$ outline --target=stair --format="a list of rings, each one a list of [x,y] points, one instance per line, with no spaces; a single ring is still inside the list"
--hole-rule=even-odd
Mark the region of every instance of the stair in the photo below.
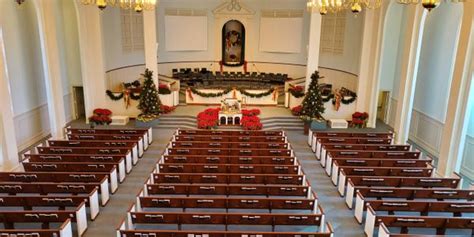
[[[159,117],[159,124],[154,128],[160,128],[175,129],[179,128],[188,129],[197,129],[196,118],[195,116],[179,115],[166,114]]]
[[[279,116],[281,117],[261,118],[261,121],[263,125],[263,130],[285,130],[300,131],[304,130],[304,124],[298,117],[294,116]]]

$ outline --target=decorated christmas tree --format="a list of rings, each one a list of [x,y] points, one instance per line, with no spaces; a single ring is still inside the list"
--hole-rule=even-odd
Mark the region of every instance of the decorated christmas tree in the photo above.
[[[301,117],[304,121],[319,120],[323,119],[322,115],[325,110],[323,102],[319,88],[319,79],[321,78],[318,71],[315,71],[312,75],[310,84],[308,90],[302,103]]]
[[[160,113],[160,107],[161,103],[155,83],[153,81],[153,72],[147,69],[146,69],[144,74],[142,74],[144,81],[140,97],[138,108],[142,113],[138,117],[139,120],[146,122],[156,119]]]

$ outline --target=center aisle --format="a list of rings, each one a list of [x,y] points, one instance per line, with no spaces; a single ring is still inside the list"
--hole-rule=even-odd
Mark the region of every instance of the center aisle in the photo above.
[[[326,215],[327,221],[331,223],[334,229],[334,237],[360,237],[365,236],[362,226],[355,221],[352,211],[346,207],[344,200],[340,196],[336,189],[320,164],[316,159],[307,142],[308,137],[301,131],[286,131],[286,133],[288,140],[292,145],[295,154],[303,168],[311,185],[318,196],[319,202],[324,209]]]
[[[136,200],[136,196],[143,187],[143,184],[155,166],[156,163],[168,144],[170,138],[176,130],[172,129],[153,129],[153,142],[133,170],[120,185],[120,187],[115,194],[111,196],[110,200],[106,208],[102,207],[100,213],[95,221],[90,222],[87,230],[82,237],[109,237],[116,236],[116,229],[128,209]]]

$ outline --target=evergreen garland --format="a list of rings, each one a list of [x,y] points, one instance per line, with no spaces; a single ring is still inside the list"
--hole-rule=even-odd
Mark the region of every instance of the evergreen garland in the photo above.
[[[287,90],[291,93],[290,94],[296,98],[300,98],[305,96],[305,95],[304,91],[295,90],[291,89]]]
[[[334,98],[334,94],[330,94],[330,95],[323,97],[322,96],[322,101],[325,103],[329,101]],[[333,102],[334,104],[334,99]]]
[[[273,88],[269,89],[268,91],[260,93],[255,94],[247,92],[247,91],[243,89],[239,89],[240,93],[247,96],[254,98],[260,98],[266,96],[267,96],[273,93],[275,89]]]
[[[230,88],[228,88],[221,92],[217,93],[205,93],[197,90],[197,89],[190,87],[191,92],[194,94],[198,95],[202,97],[208,98],[213,97],[220,97],[226,94],[227,94],[233,90]]]
[[[107,90],[106,93],[109,97],[112,100],[117,101],[123,98],[124,94],[125,93],[115,93],[109,90]],[[119,95],[114,95],[117,94]]]
[[[139,100],[140,98],[140,94],[139,93],[135,94],[136,93],[130,93],[130,99],[135,100]]]
[[[303,120],[309,121],[315,119],[323,119],[322,115],[325,110],[322,97],[319,88],[318,82],[321,77],[319,76],[319,72],[315,71],[312,75],[310,84],[307,92],[302,104],[301,116]]]
[[[160,113],[161,102],[159,98],[157,88],[153,81],[153,72],[147,69],[146,69],[144,74],[141,75],[144,77],[144,84],[140,95],[140,99],[139,104],[137,107],[142,113],[139,115],[138,119],[143,121],[147,121],[152,120],[158,117]]]

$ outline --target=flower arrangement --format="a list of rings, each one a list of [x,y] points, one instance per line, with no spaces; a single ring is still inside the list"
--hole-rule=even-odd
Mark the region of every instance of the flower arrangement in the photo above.
[[[159,84],[158,93],[161,94],[171,94],[171,91],[168,85],[166,84],[161,83]]]
[[[111,110],[98,108],[93,111],[93,114],[89,119],[90,122],[99,125],[109,125],[112,121],[111,117],[112,113]]]
[[[244,117],[247,116],[251,116],[249,117],[256,116],[260,115],[261,111],[258,109],[253,109],[249,110],[245,109],[242,109],[241,112]]]
[[[160,105],[160,109],[161,113],[166,114],[173,112],[176,108],[175,106]]]
[[[304,91],[304,87],[302,86],[293,86],[288,89],[288,92],[294,96],[294,97],[299,98],[303,97],[305,95]]]
[[[261,130],[263,126],[261,122],[259,117],[255,116],[243,116],[242,121],[241,119],[241,124],[244,130]]]
[[[220,108],[209,108],[204,111],[199,113],[197,116],[197,124],[199,129],[213,129],[217,128],[218,124],[218,114],[220,110]]]
[[[368,113],[364,112],[356,112],[352,115],[352,119],[351,126],[354,127],[358,128],[362,128],[366,127],[367,122],[369,117]]]
[[[291,110],[292,114],[295,116],[300,116],[301,114],[302,109],[302,105],[298,105],[300,106],[293,107]]]

